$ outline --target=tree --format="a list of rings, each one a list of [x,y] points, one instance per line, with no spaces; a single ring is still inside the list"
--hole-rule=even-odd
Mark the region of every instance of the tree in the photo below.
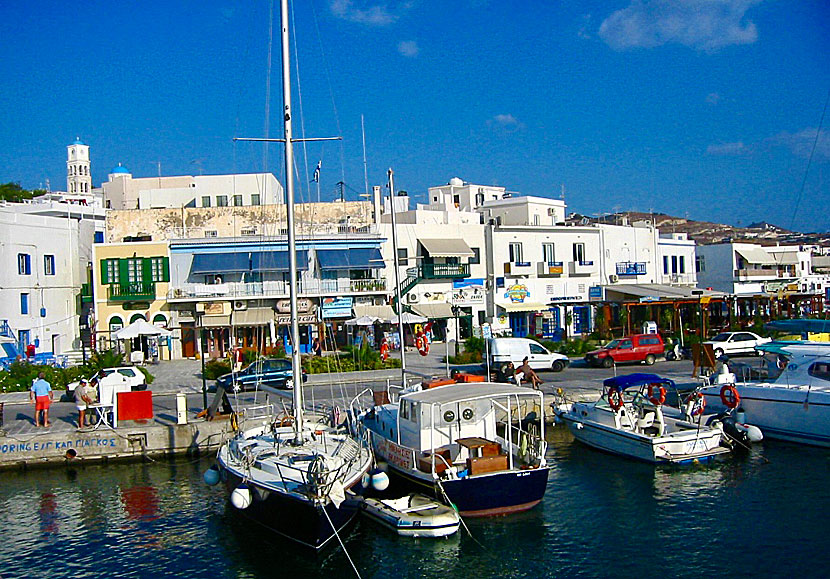
[[[13,182],[9,182],[4,184],[0,184],[0,200],[11,202],[20,202],[31,199],[35,196],[44,194],[46,191],[41,189],[37,189],[29,191],[22,188],[19,183]]]

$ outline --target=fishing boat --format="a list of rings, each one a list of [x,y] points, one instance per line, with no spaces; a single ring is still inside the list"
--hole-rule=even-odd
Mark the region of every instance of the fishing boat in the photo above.
[[[354,436],[345,430],[337,430],[323,422],[305,421],[303,409],[303,384],[299,351],[299,333],[296,283],[289,285],[293,380],[293,413],[289,416],[280,416],[269,423],[241,431],[218,450],[216,468],[205,474],[207,483],[223,481],[230,491],[230,502],[244,516],[272,531],[313,549],[320,549],[330,542],[357,514],[357,506],[351,501],[346,501],[346,492],[359,483],[372,464],[372,452],[366,437]],[[281,0],[284,127],[285,163],[286,208],[288,231],[289,279],[297,280],[297,258],[294,218],[294,168],[289,60],[289,24],[287,0]]]
[[[365,498],[361,500],[361,509],[363,513],[373,520],[391,529],[402,536],[415,537],[444,537],[454,534],[460,526],[460,518],[457,512],[451,507],[423,494],[412,493],[402,497],[393,499]]]
[[[544,420],[539,420],[544,406],[543,394],[539,391],[506,384],[479,382],[450,384],[426,389],[416,386],[396,391],[392,388],[374,393],[374,405],[361,412],[357,411],[357,397],[352,403],[352,411],[357,416],[359,426],[369,432],[376,458],[386,463],[391,477],[390,490],[412,487],[455,506],[461,515],[474,517],[506,514],[530,509],[541,501],[546,489],[549,468],[545,457]]]
[[[607,452],[655,464],[679,464],[709,461],[718,455],[730,452],[721,423],[713,420],[708,426],[702,421],[706,401],[697,390],[685,398],[679,417],[662,411],[669,388],[677,392],[674,381],[653,374],[638,373],[605,379],[603,395],[594,403],[579,402],[559,408],[557,414],[569,427],[575,438],[582,443]]]
[[[732,386],[738,395],[735,414],[741,417],[741,422],[748,422],[760,428],[766,438],[777,439],[818,446],[830,447],[830,344],[813,342],[771,342],[758,347],[767,362],[766,367],[767,379],[759,382],[737,381]],[[725,406],[728,401],[723,395],[724,385],[714,384],[703,388],[702,393],[712,406]]]

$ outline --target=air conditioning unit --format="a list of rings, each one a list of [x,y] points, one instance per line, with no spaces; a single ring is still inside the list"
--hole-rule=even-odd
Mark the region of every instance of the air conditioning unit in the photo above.
[[[407,302],[412,303],[416,303],[420,300],[418,294],[412,293],[408,293],[406,297],[407,297]]]
[[[235,311],[239,311],[246,310],[248,306],[248,305],[247,301],[242,300],[238,300],[233,302],[233,308]]]
[[[619,276],[615,274],[611,274],[610,276],[609,274],[609,282],[612,283],[617,283],[619,280]]]
[[[555,208],[551,207],[547,209],[547,215],[550,216],[554,216],[556,213]]]

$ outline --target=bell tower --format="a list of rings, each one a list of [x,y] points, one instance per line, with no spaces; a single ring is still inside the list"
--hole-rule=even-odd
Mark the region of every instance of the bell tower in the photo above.
[[[91,194],[92,188],[92,182],[90,171],[89,146],[76,138],[75,142],[67,147],[67,194]]]

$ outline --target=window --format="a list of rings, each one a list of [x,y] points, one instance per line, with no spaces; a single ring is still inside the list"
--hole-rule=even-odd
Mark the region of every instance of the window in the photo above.
[[[704,272],[706,271],[705,266],[705,256],[701,255],[696,255],[696,272],[701,273],[699,272]]]
[[[679,273],[684,275],[685,271],[685,256],[679,256]]]
[[[202,199],[202,207],[211,207],[211,197],[209,196],[203,196]]]
[[[154,282],[161,282],[168,281],[166,274],[166,262],[167,258],[161,257],[155,257],[150,259],[151,280]]]
[[[477,193],[475,197],[475,201],[476,207],[481,206],[484,202],[484,194],[482,193]]]
[[[260,194],[256,193],[251,195],[251,204],[252,206],[256,206],[261,205],[261,198]]]
[[[139,283],[143,281],[142,259],[138,258],[126,259],[127,265],[127,279],[129,283]]]
[[[556,261],[555,256],[555,243],[542,243],[543,257],[543,261],[547,263],[547,264],[551,264]]]
[[[669,273],[669,257],[667,256],[663,256],[663,273],[666,275],[670,274]]]
[[[530,343],[532,344],[529,344],[530,353],[532,354],[536,354],[545,355],[549,353],[546,349],[539,345],[534,343]]]
[[[581,263],[585,262],[585,247],[584,243],[573,243],[573,260],[576,262]]]
[[[54,276],[55,274],[55,255],[44,255],[44,271],[45,275]]]
[[[19,275],[31,275],[31,260],[29,254],[20,253],[18,256],[18,271]]]
[[[533,217],[533,225],[537,226],[540,225],[540,217],[538,214],[534,214]]]
[[[206,238],[213,238],[217,237],[217,231],[215,230],[206,230],[204,233]]]
[[[398,265],[407,265],[408,261],[408,248],[398,248]]]
[[[469,264],[480,264],[480,248],[471,248],[474,254],[473,256],[469,258]]]
[[[234,206],[241,206],[243,205],[242,200],[242,195],[233,195],[232,199],[233,205]]]
[[[118,259],[107,259],[102,261],[102,284],[106,285],[107,284],[117,283],[118,279]]]
[[[678,272],[678,261],[677,256],[671,256],[672,270],[672,274],[677,274]]]
[[[225,195],[219,195],[221,196],[217,196],[217,207],[227,207],[228,205],[228,197]]]
[[[256,234],[256,228],[244,228],[242,229],[241,230],[241,235],[244,236],[255,236]]]
[[[25,315],[29,314],[29,293],[20,293],[20,311],[21,315]]]
[[[523,262],[523,258],[522,245],[520,242],[513,242],[509,244],[509,261],[512,263],[519,263]]]

